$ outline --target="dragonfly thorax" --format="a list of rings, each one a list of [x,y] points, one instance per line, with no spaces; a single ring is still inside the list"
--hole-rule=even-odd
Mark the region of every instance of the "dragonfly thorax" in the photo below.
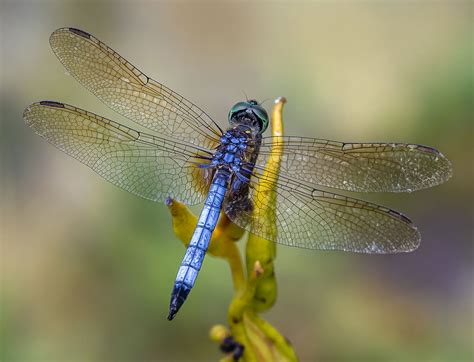
[[[246,127],[238,126],[227,130],[221,138],[220,143],[215,152],[211,164],[214,168],[225,168],[235,174],[240,174],[246,170],[242,168],[248,163],[248,156],[252,151],[254,142],[253,141],[253,132]]]

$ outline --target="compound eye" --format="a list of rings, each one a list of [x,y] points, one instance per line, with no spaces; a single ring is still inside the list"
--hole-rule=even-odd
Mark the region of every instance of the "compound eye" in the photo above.
[[[268,115],[266,111],[263,107],[259,106],[253,106],[252,108],[254,113],[257,117],[259,119],[260,125],[260,133],[263,133],[267,128],[269,124],[269,119]]]

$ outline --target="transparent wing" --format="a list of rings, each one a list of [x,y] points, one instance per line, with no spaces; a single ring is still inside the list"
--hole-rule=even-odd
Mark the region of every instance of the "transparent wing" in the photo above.
[[[88,166],[111,183],[139,196],[155,201],[164,201],[168,196],[190,204],[195,204],[203,201],[209,187],[210,177],[205,170],[196,167],[196,163],[207,163],[210,152],[192,145],[176,142],[142,133],[89,112],[66,104],[48,101],[33,104],[26,108],[23,115],[26,122],[35,132],[60,149]]]
[[[277,142],[271,137],[264,137],[257,161],[257,167],[263,169],[268,159],[277,152],[283,152],[281,159],[281,174],[294,178],[308,185],[322,186],[357,192],[409,192],[434,186],[442,183],[449,179],[452,174],[451,164],[439,151],[426,146],[410,144],[392,143],[346,143],[309,138],[291,137],[280,137]]]
[[[70,28],[62,28],[55,31],[50,38],[50,43],[54,52],[64,66],[77,80],[111,108],[126,117],[162,135],[168,135],[178,139],[211,149],[216,146],[222,133],[220,128],[205,112],[188,100],[144,74],[106,45],[91,35],[81,30]]]
[[[391,253],[415,250],[420,242],[420,235],[416,228],[408,218],[397,212],[381,206],[360,200],[322,191],[303,184],[292,178],[280,175],[277,181],[256,169],[250,185],[250,198],[254,203],[248,210],[235,212],[230,204],[225,204],[225,212],[233,222],[245,229],[263,238],[277,242],[285,245],[312,249],[335,250],[369,253]],[[257,209],[265,209],[265,219],[268,220],[268,215],[275,215],[272,222],[265,221],[263,217],[259,217],[262,213],[253,212]],[[274,205],[268,203],[268,199],[265,193],[274,192],[276,196],[276,201]],[[261,192],[256,194],[257,182]]]

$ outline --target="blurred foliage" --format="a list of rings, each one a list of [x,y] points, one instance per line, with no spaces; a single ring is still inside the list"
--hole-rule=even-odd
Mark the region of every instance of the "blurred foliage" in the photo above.
[[[213,321],[224,320],[233,291],[225,263],[207,257],[195,291],[178,318],[170,324],[166,319],[170,288],[183,253],[174,237],[166,207],[136,198],[115,188],[41,140],[20,119],[25,105],[44,98],[67,102],[126,123],[70,78],[49,49],[48,38],[53,29],[73,25],[99,37],[151,76],[196,102],[219,120],[224,120],[229,106],[246,94],[259,100],[283,94],[289,101],[286,107],[286,133],[349,141],[400,141],[426,144],[438,148],[453,161],[454,177],[444,186],[407,195],[356,195],[404,211],[419,225],[423,239],[420,249],[408,255],[375,256],[311,251],[278,247],[279,300],[265,317],[290,338],[301,360],[356,361],[464,361],[473,360],[473,184],[473,62],[472,3],[468,1],[430,2],[199,3],[134,1],[5,1],[0,2],[1,69],[0,78],[0,131],[1,355],[2,361],[215,360],[221,355],[204,332]]]

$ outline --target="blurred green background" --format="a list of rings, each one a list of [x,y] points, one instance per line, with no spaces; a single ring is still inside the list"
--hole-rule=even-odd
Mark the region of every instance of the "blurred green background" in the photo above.
[[[302,361],[465,361],[473,359],[473,91],[473,8],[469,1],[351,2],[244,2],[58,1],[0,1],[1,42],[1,201],[1,343],[2,361],[140,361],[217,360],[220,355],[216,345],[207,338],[210,325],[226,322],[226,310],[232,294],[229,270],[224,262],[208,256],[194,291],[176,319],[170,323],[166,319],[170,290],[185,249],[172,233],[171,219],[165,206],[145,201],[110,185],[81,164],[52,147],[26,127],[22,119],[23,109],[32,102],[46,99],[67,102],[121,122],[125,120],[112,112],[69,76],[49,48],[48,37],[58,27],[69,26],[87,30],[112,47],[147,74],[194,101],[217,119],[224,121],[230,106],[245,95],[260,100],[284,96],[289,99],[284,114],[286,135],[302,135],[346,141],[389,141],[419,143],[439,148],[453,163],[454,177],[445,185],[413,194],[359,195],[409,214],[422,232],[422,246],[412,254],[377,256],[303,250],[279,246],[276,270],[280,293],[276,306],[264,316],[291,340]]]

